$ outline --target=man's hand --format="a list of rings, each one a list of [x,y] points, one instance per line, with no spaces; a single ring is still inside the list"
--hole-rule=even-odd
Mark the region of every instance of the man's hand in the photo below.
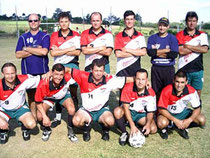
[[[5,121],[7,120],[3,120],[1,117],[0,120],[0,129],[6,130],[9,129],[9,124]]]
[[[44,74],[40,77],[43,77],[41,78],[47,81],[50,80],[50,79],[52,75],[52,71],[50,69],[50,71],[45,74]]]
[[[131,125],[130,135],[134,135],[133,134],[138,132],[139,131],[137,127],[134,125],[132,127]]]
[[[149,135],[150,133],[150,126],[151,125],[147,124],[143,127],[142,131],[144,135]]]
[[[59,50],[60,48],[55,45],[54,45],[50,48],[53,50]]]
[[[188,128],[191,122],[192,122],[191,118],[190,118],[183,120],[183,129],[184,129]]]
[[[176,126],[180,129],[183,129],[183,120],[176,119],[174,122]]]
[[[51,126],[51,122],[49,118],[50,117],[45,116],[44,118],[43,116],[43,124],[44,126],[49,127]]]

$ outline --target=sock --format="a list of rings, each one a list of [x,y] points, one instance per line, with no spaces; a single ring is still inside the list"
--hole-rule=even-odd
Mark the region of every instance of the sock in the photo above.
[[[85,125],[80,128],[85,132],[90,132],[91,128],[91,122],[89,125],[85,124],[83,124]]]
[[[111,128],[106,126],[102,123],[100,123],[101,126],[103,131],[106,132],[108,132],[110,129]]]
[[[202,100],[200,98],[200,107],[202,110]]]
[[[61,113],[57,113],[56,111],[56,119],[60,121],[61,121]]]
[[[73,121],[72,123],[73,115],[69,115],[68,113],[68,125],[69,127],[73,127]]]
[[[122,133],[125,133],[126,131],[125,121],[124,117],[119,118],[121,119],[116,119],[116,122],[119,129]]]
[[[30,130],[24,126],[24,124],[22,124],[21,129],[24,130]]]

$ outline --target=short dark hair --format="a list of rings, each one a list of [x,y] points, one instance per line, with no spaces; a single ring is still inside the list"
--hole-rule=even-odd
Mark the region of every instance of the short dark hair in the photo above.
[[[195,17],[197,20],[198,22],[198,17],[197,13],[193,11],[188,11],[190,12],[187,12],[185,20],[186,23],[189,17],[191,17],[191,18]]]
[[[126,11],[125,11],[124,15],[124,19],[128,16],[133,15],[135,19],[135,14],[132,10],[128,10]]]
[[[102,19],[102,14],[99,12],[93,12],[90,16],[90,22],[91,20],[93,15],[96,14],[100,15],[101,21]]]
[[[3,69],[6,67],[12,67],[16,70],[14,71],[17,72],[17,68],[16,67],[13,63],[9,62],[7,63],[6,63],[2,66],[1,71],[3,74]]]
[[[65,68],[62,64],[58,63],[54,65],[53,64],[52,71],[52,72],[55,71],[55,70],[61,72],[59,71],[64,71],[65,73]]]
[[[175,74],[174,77],[174,79],[175,81],[176,77],[182,78],[186,78],[187,81],[187,76],[186,72],[182,70],[178,70]]]
[[[94,66],[100,67],[103,66],[105,70],[105,60],[102,58],[99,59],[94,59],[91,65],[91,67],[92,71]]]
[[[58,17],[58,21],[63,18],[68,18],[69,20],[70,21],[71,21],[70,14],[67,12],[62,12],[60,13],[59,13]]]
[[[32,15],[37,15],[39,22],[41,18],[41,15],[40,14],[32,13],[28,15],[28,19],[29,21],[29,17]]]
[[[135,78],[137,75],[137,73],[146,73],[147,79],[148,77],[148,71],[146,69],[142,68],[141,68],[137,70],[135,74]]]

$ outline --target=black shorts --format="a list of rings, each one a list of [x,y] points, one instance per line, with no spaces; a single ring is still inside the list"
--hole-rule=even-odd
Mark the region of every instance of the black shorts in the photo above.
[[[175,70],[174,66],[155,66],[153,65],[151,69],[151,77],[152,87],[156,94],[161,92],[162,89],[166,86],[173,83],[173,79],[175,74]]]

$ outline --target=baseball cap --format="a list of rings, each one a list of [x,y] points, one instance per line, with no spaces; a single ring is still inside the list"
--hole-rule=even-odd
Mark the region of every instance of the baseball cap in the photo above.
[[[169,21],[166,17],[162,17],[162,19],[161,17],[158,23],[163,23],[167,25],[169,25]]]

